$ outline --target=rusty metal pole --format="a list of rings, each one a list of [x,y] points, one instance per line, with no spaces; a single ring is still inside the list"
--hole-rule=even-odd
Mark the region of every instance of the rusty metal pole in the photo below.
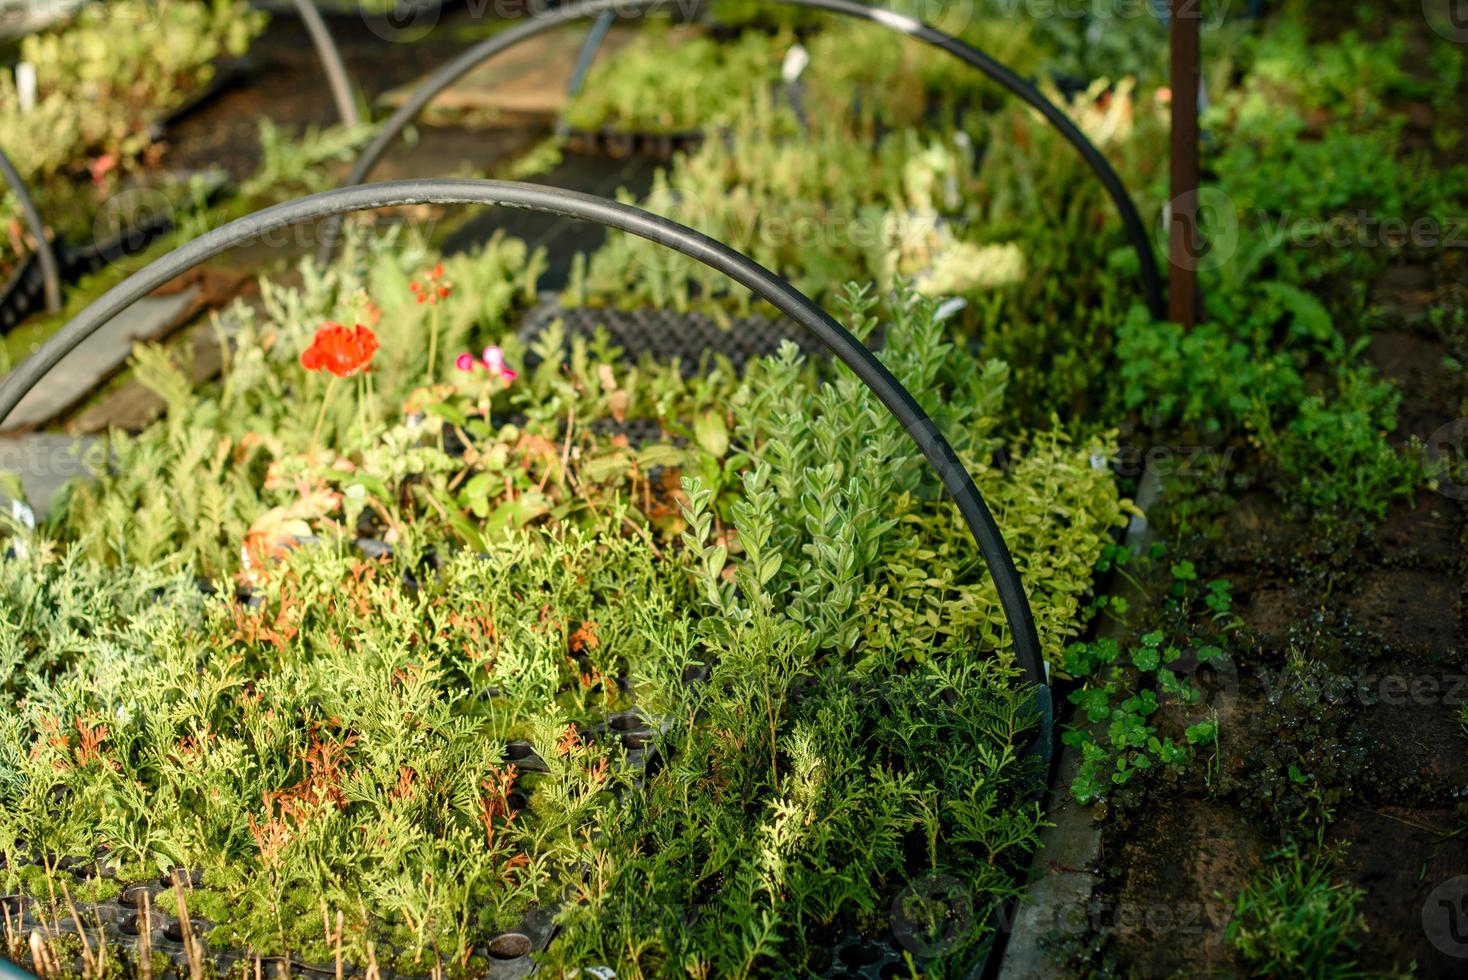
[[[1198,99],[1200,88],[1200,42],[1201,0],[1169,0],[1171,115],[1169,231],[1170,285],[1169,294],[1169,318],[1189,328],[1195,324],[1197,300],[1196,271],[1202,245],[1198,225],[1199,142]]]

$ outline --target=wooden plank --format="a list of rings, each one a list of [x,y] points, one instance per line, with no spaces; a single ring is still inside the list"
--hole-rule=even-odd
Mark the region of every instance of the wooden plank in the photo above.
[[[155,393],[136,381],[128,381],[85,408],[66,424],[67,432],[82,434],[101,433],[113,428],[136,433],[163,415],[165,404]],[[196,323],[183,332],[177,343],[190,349],[189,375],[196,386],[217,377],[224,365],[216,329],[208,321]],[[232,330],[227,320],[219,327],[228,335]]]
[[[200,290],[196,285],[167,295],[146,297],[116,316],[57,364],[42,382],[30,391],[8,416],[5,431],[22,431],[38,428],[56,419],[88,396],[125,365],[136,341],[160,338],[176,329],[197,313]]]
[[[548,32],[495,56],[451,85],[434,99],[427,112],[497,111],[519,119],[554,120],[562,109],[577,55],[591,22],[571,28]],[[634,37],[638,27],[633,25],[612,28],[603,45],[597,63],[611,57]],[[390,107],[400,106],[423,79],[416,79],[411,83],[386,92],[379,101]],[[682,29],[671,34],[679,37]]]

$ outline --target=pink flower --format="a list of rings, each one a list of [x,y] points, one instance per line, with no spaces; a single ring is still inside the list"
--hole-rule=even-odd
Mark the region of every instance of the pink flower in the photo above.
[[[484,349],[481,359],[476,360],[470,352],[461,353],[455,360],[456,367],[462,371],[473,371],[481,362],[493,378],[500,379],[508,383],[517,377],[517,372],[505,365],[504,354],[500,347],[492,345]]]
[[[482,355],[483,362],[492,376],[503,378],[506,382],[514,380],[517,376],[517,372],[505,366],[503,351],[497,346],[492,345],[485,348]]]

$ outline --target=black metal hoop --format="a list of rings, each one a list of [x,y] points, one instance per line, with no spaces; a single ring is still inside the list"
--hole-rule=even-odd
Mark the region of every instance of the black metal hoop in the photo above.
[[[356,127],[360,121],[355,96],[339,48],[312,0],[293,0],[297,13],[309,35],[327,78],[341,123],[349,127]]]
[[[266,208],[214,229],[149,264],[95,300],[0,382],[0,424],[54,365],[125,308],[165,283],[241,243],[293,224],[377,208],[427,204],[470,204],[514,207],[598,223],[667,246],[724,274],[744,286],[809,331],[875,393],[927,459],[958,506],[994,581],[1012,638],[1016,659],[1027,680],[1048,692],[1045,667],[1029,602],[1009,549],[969,473],[931,419],[887,368],[845,328],[787,282],[729,246],[666,218],[621,203],[561,189],[517,182],[459,179],[391,181],[327,191]]]
[[[340,52],[312,0],[292,0],[311,39],[323,68],[342,122],[351,128],[360,124],[357,106]],[[0,173],[15,195],[32,236],[36,241],[36,248],[43,278],[47,311],[53,313],[61,310],[61,286],[60,267],[36,205],[19,173],[5,152],[0,149]]]
[[[7,155],[0,149],[0,172],[16,197],[25,220],[36,242],[36,250],[43,277],[46,302],[48,312],[58,312],[61,307],[61,291],[59,266],[51,243],[47,237],[45,227],[36,205],[19,173]]]
[[[770,0],[777,3],[820,10],[870,21],[942,50],[978,70],[1037,110],[1077,151],[1110,196],[1121,218],[1126,236],[1138,258],[1145,301],[1155,319],[1166,318],[1165,292],[1147,228],[1115,170],[1065,113],[1048,100],[1037,88],[1007,67],[962,40],[904,14],[850,0]],[[563,24],[607,13],[650,12],[685,0],[586,0],[537,13],[519,25],[476,44],[420,82],[363,151],[346,180],[346,186],[360,184],[400,134],[440,92],[491,57]],[[330,258],[334,236],[327,235],[317,258],[323,261]]]
[[[615,20],[615,11],[607,10],[598,15],[590,28],[578,52],[571,76],[568,81],[565,93],[565,103],[569,104],[582,90],[596,56],[600,50]],[[556,125],[556,135],[565,137],[571,129],[564,118],[564,105]]]

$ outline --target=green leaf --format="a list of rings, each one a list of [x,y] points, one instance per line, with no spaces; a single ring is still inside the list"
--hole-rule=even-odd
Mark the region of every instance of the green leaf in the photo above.
[[[705,555],[705,564],[707,572],[711,579],[717,579],[721,574],[727,562],[728,554],[727,548],[722,545],[717,545],[708,549]]]
[[[581,474],[589,482],[601,484],[626,476],[633,462],[627,453],[621,452],[612,452],[585,460],[581,465]]]
[[[1151,672],[1156,670],[1160,663],[1160,653],[1155,647],[1145,647],[1134,652],[1131,658],[1134,664],[1140,671]]]
[[[1215,741],[1217,733],[1217,725],[1211,721],[1204,721],[1188,727],[1185,731],[1185,736],[1189,744],[1195,745]],[[1291,778],[1293,779],[1299,771],[1291,766]]]
[[[721,411],[711,410],[698,415],[693,422],[695,441],[699,447],[716,457],[722,457],[727,453],[729,445],[729,435],[724,415]]]
[[[460,506],[466,508],[481,520],[489,515],[489,497],[491,488],[497,486],[496,482],[490,474],[480,473],[470,479],[461,490],[459,496]]]
[[[1297,287],[1278,280],[1267,280],[1261,284],[1262,291],[1292,315],[1289,332],[1292,337],[1307,338],[1328,343],[1337,337],[1330,313],[1317,297]]]
[[[758,572],[758,581],[761,586],[767,585],[779,571],[782,565],[783,558],[779,553],[768,555],[761,563]]]
[[[444,402],[438,402],[425,405],[425,412],[442,418],[451,424],[460,427],[467,425],[469,420],[468,416],[459,406]]]
[[[359,470],[354,476],[355,482],[360,485],[369,493],[378,500],[386,502],[393,500],[393,495],[389,493],[386,482],[378,477]]]
[[[490,515],[486,522],[485,531],[491,533],[520,528],[549,511],[549,500],[542,494],[533,491],[519,494],[516,498],[502,502]]]
[[[1108,693],[1103,690],[1083,690],[1071,693],[1070,699],[1075,705],[1085,711],[1089,721],[1098,722],[1107,718],[1110,712]]]
[[[687,452],[679,447],[663,443],[655,443],[643,447],[637,451],[636,458],[639,466],[645,470],[655,467],[675,468],[682,466],[687,457]]]

